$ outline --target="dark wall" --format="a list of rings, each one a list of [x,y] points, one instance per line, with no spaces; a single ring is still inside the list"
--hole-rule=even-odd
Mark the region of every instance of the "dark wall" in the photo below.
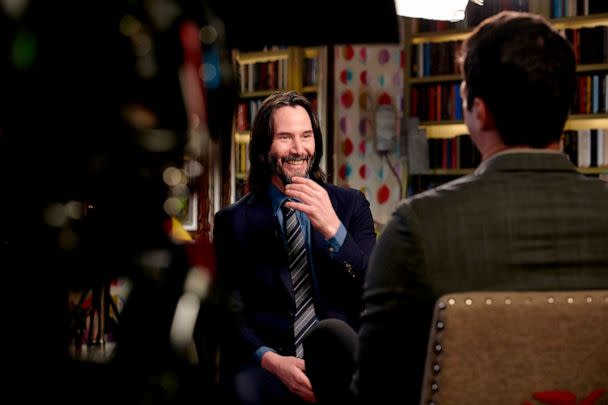
[[[279,0],[260,1],[217,1],[218,13],[224,17],[229,46],[243,50],[259,49],[265,46],[307,46],[363,43],[399,43],[398,21],[393,0],[376,0],[358,3],[344,0],[330,1],[317,0],[297,2],[287,2]]]

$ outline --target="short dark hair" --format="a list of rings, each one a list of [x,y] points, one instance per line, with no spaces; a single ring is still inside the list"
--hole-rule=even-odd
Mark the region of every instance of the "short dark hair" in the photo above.
[[[265,99],[255,117],[252,128],[249,149],[250,168],[248,178],[248,185],[251,191],[255,193],[264,192],[271,180],[273,174],[271,165],[268,159],[268,155],[273,139],[274,132],[273,123],[273,113],[279,108],[286,106],[301,106],[306,110],[311,120],[315,143],[315,151],[309,175],[311,179],[321,184],[326,181],[326,176],[319,165],[322,157],[323,145],[321,129],[317,117],[309,100],[295,91],[276,91]]]
[[[498,132],[506,146],[524,145],[540,148],[559,140],[574,99],[576,83],[576,65],[574,53],[571,44],[541,16],[525,12],[503,11],[483,21],[463,43],[459,57],[459,62],[467,90],[467,107],[470,111],[475,97],[483,100],[494,118]]]

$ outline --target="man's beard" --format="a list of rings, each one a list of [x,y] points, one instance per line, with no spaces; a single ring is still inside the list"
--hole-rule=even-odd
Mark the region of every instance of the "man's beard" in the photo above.
[[[314,157],[307,154],[297,155],[292,155],[285,157],[279,159],[277,156],[273,154],[269,154],[269,161],[272,173],[278,177],[279,177],[283,184],[286,185],[292,183],[292,176],[308,177],[309,173],[311,169]],[[292,160],[296,160],[298,159],[303,159],[307,161],[306,169],[294,173],[291,177],[286,174],[282,165]],[[282,162],[279,165],[279,160]]]

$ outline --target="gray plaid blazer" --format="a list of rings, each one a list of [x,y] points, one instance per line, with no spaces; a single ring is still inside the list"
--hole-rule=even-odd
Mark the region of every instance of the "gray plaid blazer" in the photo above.
[[[399,205],[383,232],[371,256],[363,296],[365,306],[360,333],[359,368],[354,380],[354,386],[363,402],[416,404],[419,397],[433,304],[438,297],[447,293],[477,290],[551,290],[608,288],[608,183],[579,174],[564,154],[551,152],[524,152],[519,150],[499,154],[481,164],[474,173],[408,199]],[[394,363],[396,368],[386,366],[387,362]]]

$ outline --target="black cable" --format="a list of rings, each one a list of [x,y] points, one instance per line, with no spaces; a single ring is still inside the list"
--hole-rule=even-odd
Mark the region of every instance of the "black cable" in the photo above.
[[[398,173],[388,156],[390,154],[387,152],[382,152],[381,155],[386,161],[389,167],[396,178],[398,182],[399,188],[399,199],[400,201],[403,197],[403,187],[401,179]]]

